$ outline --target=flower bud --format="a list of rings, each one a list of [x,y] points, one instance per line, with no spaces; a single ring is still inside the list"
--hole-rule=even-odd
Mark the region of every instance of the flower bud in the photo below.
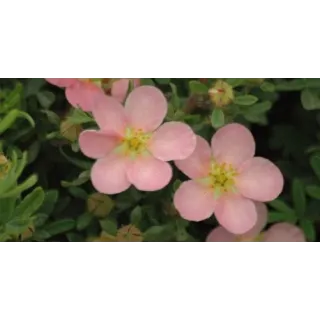
[[[234,94],[232,86],[230,86],[227,82],[220,80],[218,80],[215,84],[209,91],[209,95],[211,100],[215,106],[219,107],[223,107],[228,105],[232,102],[234,98]]]

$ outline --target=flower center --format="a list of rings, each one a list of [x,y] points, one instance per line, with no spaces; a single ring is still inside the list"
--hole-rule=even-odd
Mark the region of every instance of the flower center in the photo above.
[[[104,79],[102,78],[81,78],[77,79],[79,80],[86,83],[92,83],[100,87],[101,87]]]
[[[151,136],[150,134],[144,133],[142,129],[137,129],[127,128],[126,131],[125,136],[122,141],[121,148],[121,149],[125,154],[126,155],[133,157],[140,155],[146,152],[148,152],[147,147],[148,141],[150,140]]]
[[[234,192],[236,191],[235,186],[235,177],[237,176],[237,172],[231,164],[223,163],[218,163],[213,160],[210,165],[210,171],[209,176],[203,179],[204,184],[208,186],[211,190],[212,189],[216,198],[220,197],[223,194],[231,191]]]
[[[261,233],[259,234],[253,238],[242,236],[241,235],[236,237],[236,242],[263,242],[264,237],[264,233]]]

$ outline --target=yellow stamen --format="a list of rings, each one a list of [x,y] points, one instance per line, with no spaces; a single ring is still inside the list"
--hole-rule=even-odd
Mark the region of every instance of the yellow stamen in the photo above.
[[[231,191],[235,192],[235,179],[237,175],[237,171],[236,171],[231,164],[223,163],[218,163],[212,160],[210,167],[210,171],[209,176],[201,180],[204,184],[210,188],[214,193],[214,197],[218,198],[223,194],[227,193]]]
[[[264,234],[265,233],[261,233],[257,235],[258,236],[252,237],[242,236],[240,235],[236,237],[236,242],[263,242]]]
[[[148,153],[148,148],[147,150],[148,143],[151,137],[151,135],[143,132],[144,131],[140,129],[136,129],[128,128],[127,127],[125,136],[123,139],[119,149],[122,152],[127,156],[133,157],[133,158],[139,155],[146,153]]]

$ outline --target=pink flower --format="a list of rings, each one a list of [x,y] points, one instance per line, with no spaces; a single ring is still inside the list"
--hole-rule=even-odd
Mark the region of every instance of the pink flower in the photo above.
[[[143,191],[153,191],[160,190],[168,184],[172,177],[172,169],[167,161],[184,159],[191,155],[196,145],[196,137],[191,128],[184,123],[176,122],[169,122],[161,125],[166,115],[168,107],[166,99],[160,90],[151,86],[142,86],[135,89],[129,94],[124,107],[115,99],[106,95],[93,110],[93,115],[96,120],[100,130],[88,130],[81,133],[79,140],[80,148],[85,155],[94,159],[98,159],[92,168],[91,179],[94,186],[100,193],[115,194],[125,191],[132,185]]]
[[[107,79],[88,79],[66,78],[48,78],[46,79],[49,83],[66,89],[66,97],[70,104],[76,107],[79,107],[85,111],[92,111],[93,108],[97,100],[99,100],[101,96],[105,94],[103,87],[103,83],[111,80]],[[125,98],[126,95],[129,88],[129,83],[130,79],[120,79],[114,81],[111,87],[111,95],[115,97],[118,101],[122,102]],[[140,82],[139,83],[139,79],[134,79],[134,86],[138,86]]]
[[[267,223],[267,208],[264,204],[260,203],[256,203],[258,213],[258,217],[256,225],[252,229],[246,233],[242,235],[236,235],[231,233],[224,228],[220,226],[214,229],[208,236],[206,241],[209,242],[275,242],[305,242],[306,240],[304,234],[301,229],[294,225],[287,223],[278,223],[269,228],[266,232],[262,233],[264,228]]]
[[[255,152],[255,141],[250,131],[242,125],[233,123],[225,126],[218,130],[212,139],[211,146],[201,137],[197,136],[197,145],[195,151],[189,158],[175,162],[176,166],[192,180],[182,183],[174,196],[174,205],[183,218],[192,221],[199,221],[207,219],[214,213],[220,224],[229,231],[235,234],[241,234],[246,232],[254,226],[257,220],[257,213],[254,201],[267,202],[277,198],[283,189],[284,180],[280,171],[273,163],[266,159],[254,156]]]

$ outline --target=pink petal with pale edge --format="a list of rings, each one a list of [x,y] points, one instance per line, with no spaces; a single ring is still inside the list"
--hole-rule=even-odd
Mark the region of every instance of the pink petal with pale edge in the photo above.
[[[237,239],[235,235],[229,232],[225,229],[223,227],[219,226],[212,231],[211,232],[208,236],[206,240],[206,242],[236,242]]]
[[[192,221],[200,221],[208,219],[213,213],[216,203],[213,194],[211,190],[202,186],[194,181],[190,180],[181,184],[174,196],[174,205],[182,217],[187,220]]]
[[[105,131],[112,132],[121,136],[124,136],[127,125],[127,120],[123,106],[115,99],[111,97],[104,95],[106,96],[101,97],[95,106],[92,111],[93,115],[101,130]]]
[[[257,214],[257,221],[253,228],[249,231],[242,235],[243,238],[248,239],[253,239],[257,237],[262,231],[266,225],[267,224],[268,212],[267,207],[265,204],[258,202],[255,203]]]
[[[66,89],[66,97],[70,104],[76,107],[80,107],[82,110],[91,112],[97,103],[105,97],[103,90],[94,84],[90,83],[80,82]]]
[[[264,239],[265,242],[306,242],[305,236],[301,229],[294,225],[287,223],[277,223],[271,227],[265,232]]]
[[[105,157],[109,153],[120,143],[120,138],[115,136],[109,135],[103,132],[94,130],[86,130],[81,133],[79,137],[79,145],[81,150],[84,155],[90,158],[97,159]]]
[[[79,80],[75,78],[46,78],[45,80],[51,84],[52,84],[59,87],[64,87],[62,88],[68,87],[75,84],[79,82]]]
[[[136,129],[141,129],[146,132],[151,132],[155,130],[160,126],[164,119],[166,115],[168,107],[166,98],[162,92],[158,89],[154,87],[150,86],[142,86],[133,90],[129,95],[126,101],[125,105],[126,113],[128,117],[129,122],[132,127]]]
[[[191,128],[187,125],[183,123],[179,122],[168,122],[159,127],[153,135],[150,141],[148,149],[153,154],[155,158],[164,161],[180,160],[185,159],[191,155],[195,149],[196,145],[196,137],[194,133]]]
[[[126,97],[129,88],[129,84],[131,80],[133,82],[133,86],[134,88],[140,85],[140,79],[119,79],[113,83],[111,90],[111,95],[117,100],[122,103],[123,103]]]
[[[117,194],[122,192],[128,189],[131,185],[127,177],[126,172],[127,167],[128,163],[128,159],[123,156],[119,154],[111,153],[107,157],[100,159],[96,161],[92,168],[91,175],[92,184],[97,191],[104,194]]]
[[[224,162],[232,164],[236,167],[240,165],[245,161],[253,157],[255,153],[255,142],[253,137],[250,131],[244,126],[239,124],[233,123],[225,126],[218,130],[214,135],[211,142],[211,146],[213,151],[213,155],[216,161],[220,162]]]
[[[257,221],[257,211],[254,202],[239,195],[230,194],[222,197],[217,201],[217,205],[215,209],[215,215],[218,221],[224,228],[230,232],[238,235],[243,234],[247,232],[254,227]]]
[[[256,157],[246,162],[241,166],[240,173],[236,181],[236,185],[241,194],[246,197],[255,200],[255,201],[266,202],[272,201],[278,197],[282,191],[284,186],[284,179],[282,174],[278,167],[276,166],[270,161],[264,158]]]
[[[187,159],[183,160],[179,160],[175,161],[175,164],[179,170],[180,170],[190,178],[195,179],[202,178],[208,176],[210,168],[210,163],[212,155],[211,153],[211,149],[207,141],[203,138],[199,136],[196,136],[196,147],[194,151]]]
[[[172,177],[172,167],[167,163],[157,159],[150,155],[145,156],[141,156],[132,161],[129,166],[127,172],[128,178],[131,183],[139,190],[144,191],[155,191],[163,189],[164,187],[168,185]]]

